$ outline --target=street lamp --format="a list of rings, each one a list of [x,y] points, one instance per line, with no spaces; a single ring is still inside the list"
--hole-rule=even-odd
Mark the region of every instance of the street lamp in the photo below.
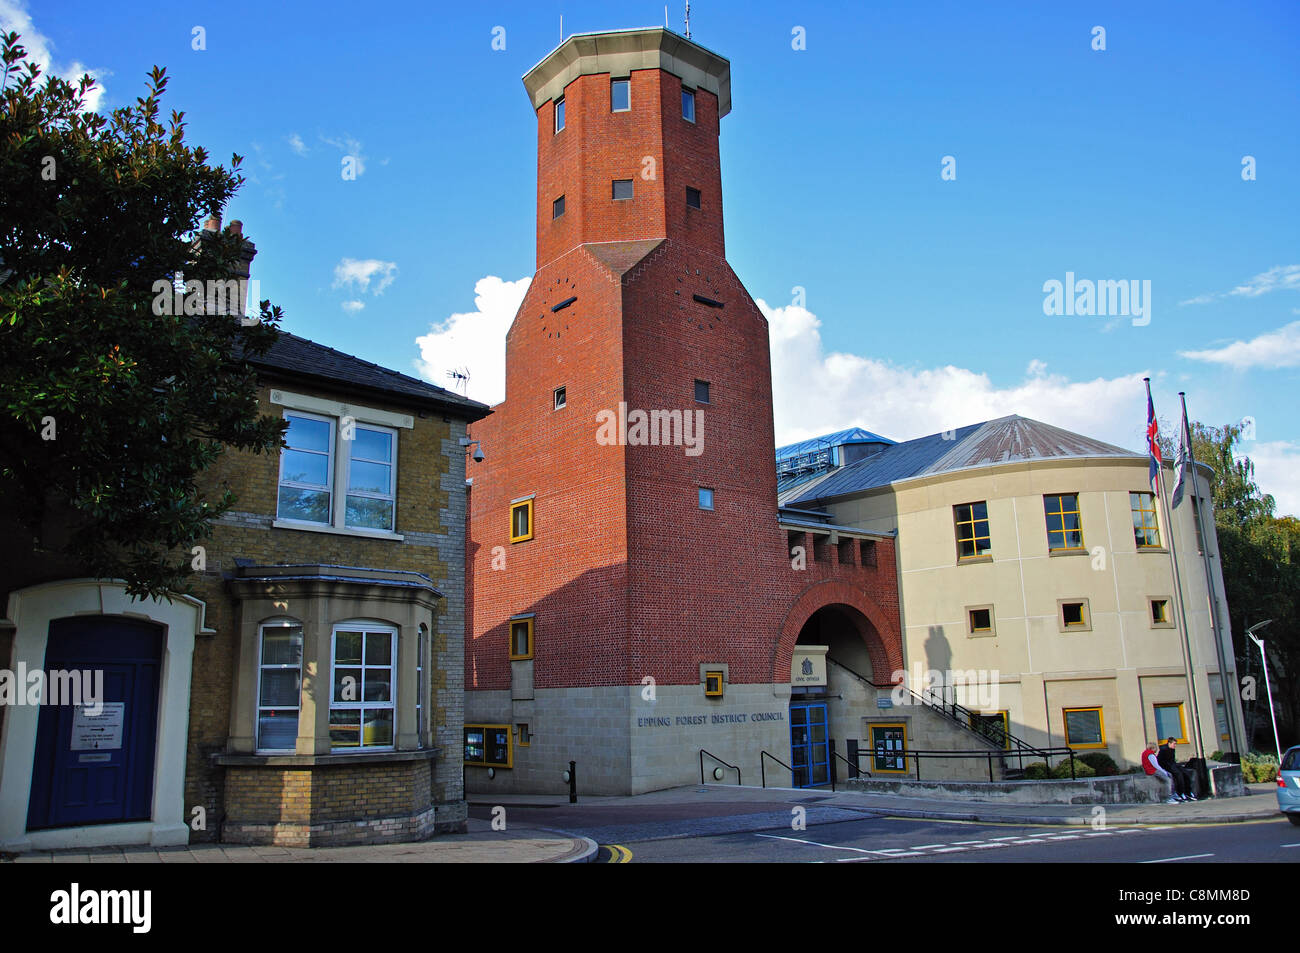
[[[1281,752],[1277,729],[1276,720],[1267,667],[1267,660],[1264,641],[1254,635],[1254,631],[1270,624],[1274,620],[1266,620],[1251,627],[1246,631],[1246,635],[1259,647],[1263,664],[1263,676],[1269,701],[1270,713],[1279,765],[1281,761]]]

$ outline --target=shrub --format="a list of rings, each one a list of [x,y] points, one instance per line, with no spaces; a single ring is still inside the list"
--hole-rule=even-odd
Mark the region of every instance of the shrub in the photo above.
[[[1274,755],[1253,751],[1243,755],[1241,765],[1244,783],[1267,783],[1275,781],[1278,773],[1278,761]]]
[[[1095,776],[1097,773],[1093,767],[1083,759],[1076,757],[1074,764],[1074,776],[1079,779]],[[1065,758],[1052,769],[1052,777],[1059,779],[1071,779],[1071,764],[1069,759]]]
[[[1033,762],[1024,766],[1023,776],[1027,780],[1042,780],[1051,778],[1051,774],[1046,764],[1042,762]]]
[[[1092,768],[1096,776],[1112,776],[1121,774],[1119,767],[1111,757],[1103,752],[1089,752],[1077,758],[1077,761],[1084,763]]]
[[[1218,761],[1222,762],[1225,752],[1219,749],[1217,749],[1211,753],[1208,760]]]

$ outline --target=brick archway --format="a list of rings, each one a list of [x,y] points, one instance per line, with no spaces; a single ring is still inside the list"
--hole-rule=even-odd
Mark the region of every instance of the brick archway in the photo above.
[[[849,613],[859,630],[871,660],[875,679],[892,682],[892,673],[904,671],[899,624],[861,591],[843,582],[825,581],[812,585],[797,597],[784,619],[775,652],[772,677],[774,682],[788,681],[794,646],[805,623],[818,611],[826,607],[837,606],[856,611]]]

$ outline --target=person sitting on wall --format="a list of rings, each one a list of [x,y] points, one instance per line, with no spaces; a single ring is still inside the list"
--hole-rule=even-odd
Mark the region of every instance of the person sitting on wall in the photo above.
[[[1159,764],[1175,778],[1178,801],[1193,801],[1197,800],[1192,791],[1192,774],[1184,765],[1177,764],[1175,752],[1176,739],[1172,736],[1166,739],[1166,744],[1161,747],[1158,757]]]
[[[1157,753],[1158,742],[1148,742],[1146,750],[1142,751],[1141,760],[1142,766],[1148,776],[1156,776],[1168,784],[1169,795],[1165,803],[1180,803],[1181,799],[1177,795],[1176,783],[1173,775],[1159,764]]]

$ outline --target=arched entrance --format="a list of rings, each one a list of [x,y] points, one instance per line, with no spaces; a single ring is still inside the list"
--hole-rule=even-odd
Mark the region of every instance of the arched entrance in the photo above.
[[[887,732],[876,728],[878,706],[890,705],[889,688],[901,670],[901,644],[888,616],[859,592],[843,584],[823,583],[805,592],[792,609],[783,628],[782,647],[789,645],[791,695],[790,710],[792,783],[797,787],[830,786],[832,773],[841,778],[856,773],[857,750],[881,742]]]

